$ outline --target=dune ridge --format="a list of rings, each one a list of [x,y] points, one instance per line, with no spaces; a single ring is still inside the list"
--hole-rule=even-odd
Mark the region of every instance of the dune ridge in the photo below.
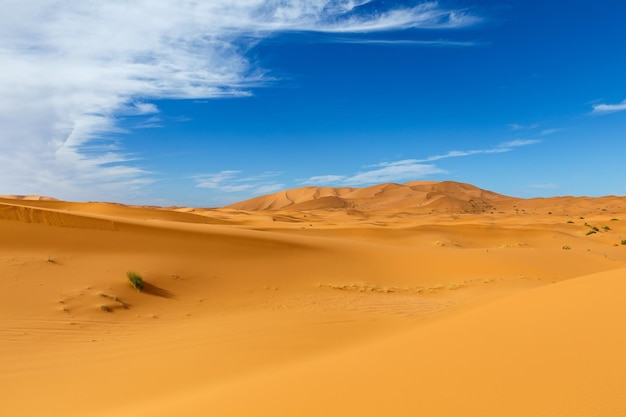
[[[626,271],[626,205],[622,196],[523,199],[501,196],[463,183],[414,182],[353,189],[313,188],[291,190],[220,209],[166,208],[90,202],[80,203],[41,199],[0,199],[0,367],[0,415],[13,417],[42,416],[250,416],[375,416],[386,415],[554,417],[577,416],[619,417],[626,412],[626,340],[620,326],[626,319],[623,300]],[[139,272],[147,284],[138,292],[126,280],[127,271]]]
[[[28,223],[38,223],[62,227],[85,228],[100,230],[108,230],[113,231],[117,230],[115,225],[112,221],[90,217],[44,209],[4,204],[0,203],[0,220],[10,220]]]

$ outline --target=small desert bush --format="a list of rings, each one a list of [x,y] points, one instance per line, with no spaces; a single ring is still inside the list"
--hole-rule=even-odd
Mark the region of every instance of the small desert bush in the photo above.
[[[588,235],[589,235],[597,233],[596,231],[592,230],[589,231],[585,234]]]
[[[625,240],[621,240],[621,245],[626,245],[626,238]]]
[[[571,248],[570,246],[566,245],[565,245],[561,248],[564,250],[570,250]]]
[[[128,273],[127,271],[127,276],[132,286],[139,291],[143,290],[144,284],[142,277],[139,274],[135,272],[129,271]]]

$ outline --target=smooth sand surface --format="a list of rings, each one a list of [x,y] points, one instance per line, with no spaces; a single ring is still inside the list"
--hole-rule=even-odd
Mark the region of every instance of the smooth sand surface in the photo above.
[[[110,203],[71,203],[37,196],[0,198],[0,383],[2,416],[408,416],[477,417],[500,416],[625,416],[626,407],[626,244],[626,201],[623,197],[530,199],[520,200],[456,183],[413,182],[358,189],[308,188],[283,192],[220,209],[134,207]],[[141,293],[131,287],[125,274],[130,270],[141,274],[147,284]]]

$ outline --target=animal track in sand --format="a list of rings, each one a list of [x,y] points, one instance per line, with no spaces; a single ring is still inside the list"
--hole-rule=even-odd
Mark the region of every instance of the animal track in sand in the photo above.
[[[130,308],[129,304],[125,302],[116,295],[98,290],[92,287],[86,287],[81,289],[65,293],[57,302],[62,305],[60,311],[67,314],[74,313],[82,313],[98,309],[103,312],[111,313],[117,310],[126,310]]]

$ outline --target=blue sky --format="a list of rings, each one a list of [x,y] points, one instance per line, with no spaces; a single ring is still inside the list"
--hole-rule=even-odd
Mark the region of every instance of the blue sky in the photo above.
[[[517,197],[626,194],[626,177],[622,174],[626,152],[626,2],[615,0],[586,1],[480,0],[425,2],[417,1],[317,0],[301,1],[255,0],[172,1],[122,0],[98,3],[43,0],[4,0],[0,26],[0,194],[42,194],[75,201],[91,200],[160,205],[219,206],[278,190],[311,185],[360,187],[378,183],[420,180],[456,180]]]

